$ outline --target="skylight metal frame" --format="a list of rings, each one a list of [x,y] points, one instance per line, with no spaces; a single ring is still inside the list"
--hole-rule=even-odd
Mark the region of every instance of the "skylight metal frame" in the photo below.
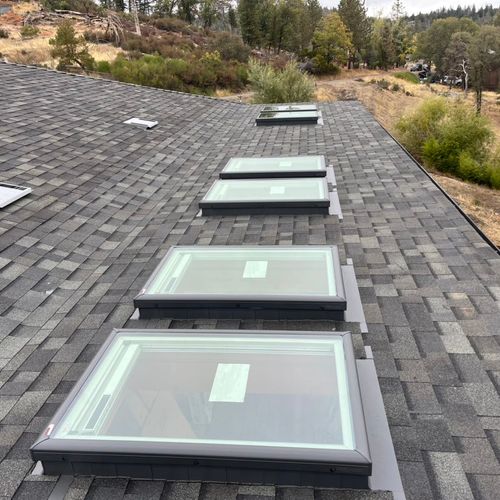
[[[319,110],[305,111],[266,111],[262,110],[256,120],[256,126],[283,125],[317,125],[321,115]],[[271,114],[274,116],[265,116]]]
[[[140,293],[134,299],[134,306],[139,309],[141,318],[175,317],[182,318],[202,317],[229,318],[299,319],[327,319],[344,320],[344,314],[347,307],[346,294],[338,250],[336,246],[311,245],[305,246],[265,246],[247,247],[227,245],[223,246],[172,246],[148,279]],[[320,294],[314,295],[297,294],[289,295],[250,295],[231,293],[220,294],[180,293],[165,294],[147,293],[177,249],[183,250],[192,248],[216,251],[238,249],[252,250],[252,248],[270,251],[288,249],[328,249],[332,258],[332,278],[335,288],[335,295]]]
[[[365,418],[351,334],[347,332],[261,331],[223,330],[139,330],[115,329],[111,333],[85,371],[57,411],[44,431],[30,449],[32,459],[42,461],[44,474],[75,474],[179,480],[211,480],[233,482],[258,482],[274,484],[290,484],[368,488],[368,478],[371,474],[372,468]],[[153,337],[233,336],[243,340],[247,337],[275,338],[295,338],[304,341],[326,340],[341,339],[345,377],[343,384],[347,388],[353,445],[351,449],[296,447],[284,447],[279,445],[226,444],[148,441],[125,439],[57,438],[58,427],[74,405],[111,349],[120,338],[133,335]],[[336,354],[332,354],[332,359],[338,359]]]
[[[21,198],[31,193],[32,189],[28,187],[12,184],[5,182],[0,182],[0,188],[5,188],[13,191],[9,193],[5,193],[6,196],[0,197],[0,208],[3,208],[11,204]]]
[[[208,199],[212,192],[222,183],[237,183],[252,182],[265,184],[266,179],[220,179],[215,181],[199,203],[199,206],[202,211],[202,215],[221,215],[260,214],[328,214],[330,205],[330,200],[327,180],[326,177],[312,177],[309,179],[320,183],[323,193],[323,197],[312,198],[308,199],[299,199],[273,200],[258,198],[251,200],[212,200]],[[304,179],[296,178],[297,184],[299,187]],[[289,182],[293,182],[295,178],[287,178],[282,181]]]
[[[311,155],[309,156],[267,157],[234,157],[229,160],[219,175],[220,179],[248,179],[271,178],[287,178],[320,177],[326,177],[327,172],[326,167],[326,161],[324,155]],[[260,170],[251,170],[251,166],[246,170],[239,171],[231,170],[232,165],[238,162],[243,162],[247,160],[276,161],[277,165],[264,171]],[[316,158],[319,164],[319,168],[317,169],[287,170],[287,167],[280,167],[279,162],[299,160],[303,158],[311,159]]]

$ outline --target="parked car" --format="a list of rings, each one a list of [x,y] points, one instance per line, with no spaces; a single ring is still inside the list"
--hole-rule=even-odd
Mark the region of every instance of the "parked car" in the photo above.
[[[412,65],[409,72],[419,72],[423,70],[423,65],[419,63]]]

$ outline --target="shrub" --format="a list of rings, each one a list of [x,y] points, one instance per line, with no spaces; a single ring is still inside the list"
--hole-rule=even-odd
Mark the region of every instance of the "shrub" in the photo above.
[[[264,65],[255,60],[251,60],[249,66],[249,80],[254,92],[254,102],[259,103],[276,103],[299,102],[306,102],[311,100],[314,94],[315,85],[313,79],[306,74],[300,71],[295,63],[289,63],[282,71],[276,70],[269,65]]]
[[[111,31],[105,32],[107,31],[92,31],[88,30],[83,33],[84,39],[88,42],[97,44],[110,43],[114,41],[114,35]]]
[[[35,26],[29,25],[25,25],[21,28],[20,33],[22,38],[32,38],[37,36],[40,32],[40,30]]]
[[[473,109],[469,107],[464,103],[450,103],[447,107],[447,113],[441,121],[434,137],[429,138],[423,145],[422,154],[424,161],[441,171],[458,173],[460,155],[464,152],[468,153],[470,157],[481,163],[486,159],[488,144],[492,137],[492,132],[489,127],[488,121],[483,117],[476,115]]]
[[[400,85],[398,83],[394,83],[391,88],[392,91],[397,92],[401,90],[402,91],[404,91],[404,88]]]
[[[242,62],[247,62],[249,58],[251,51],[250,47],[245,44],[239,36],[226,32],[221,32],[216,34],[214,39],[210,43],[210,50],[218,52],[223,60],[232,60]]]
[[[5,29],[0,28],[0,39],[8,39],[9,37],[9,32]]]
[[[193,32],[193,27],[186,22],[176,17],[160,17],[162,18],[157,18],[152,21],[153,26],[160,30],[168,32],[174,32],[186,34],[189,34]]]
[[[394,77],[407,81],[411,83],[419,84],[420,82],[418,76],[410,72],[397,72],[393,74]]]
[[[390,86],[390,82],[384,79],[380,79],[382,80],[377,80],[377,82],[376,83],[378,88],[384,90],[388,90]]]
[[[111,73],[111,64],[107,61],[98,61],[96,64],[95,69],[97,72],[104,73]]]
[[[317,54],[312,58],[313,70],[313,74],[324,75],[332,75],[334,76],[340,74],[341,70],[339,66],[334,63],[329,61],[321,54]]]
[[[447,105],[444,99],[433,98],[425,101],[412,113],[402,117],[396,125],[396,129],[398,133],[398,137],[407,149],[418,158],[421,158],[423,144],[431,137],[435,137],[439,128],[439,124],[447,112]]]
[[[205,58],[188,60],[182,59],[170,59],[157,55],[142,55],[138,58],[126,57],[120,54],[111,65],[111,73],[114,78],[120,81],[171,90],[209,94],[214,92],[217,87],[230,88],[238,91],[246,84],[247,78],[244,66],[238,63],[222,64],[216,53],[209,53]]]
[[[486,118],[477,115],[473,109],[465,103],[460,101],[454,102],[447,101],[443,98],[433,98],[426,101],[415,111],[411,114],[402,118],[397,125],[400,139],[409,150],[418,157],[424,160],[425,164],[438,170],[453,174],[465,180],[494,187],[498,185],[500,177],[500,152],[489,153],[489,147],[493,134]]]

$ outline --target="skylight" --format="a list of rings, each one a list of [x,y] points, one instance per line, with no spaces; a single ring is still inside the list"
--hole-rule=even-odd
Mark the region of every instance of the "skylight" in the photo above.
[[[328,186],[325,178],[311,178],[267,179],[248,179],[218,180],[213,184],[199,205],[204,215],[221,215],[259,213],[269,214],[274,213],[328,213],[330,202],[328,194]]]
[[[371,465],[357,372],[350,333],[190,330],[115,330],[107,341],[31,450],[34,460],[41,460],[46,474],[82,474],[153,478],[202,480],[208,478],[233,482],[252,481],[294,484],[323,484],[366,487]]]
[[[126,122],[123,123],[132,125],[145,129],[149,129],[154,128],[157,124],[158,126],[158,121],[150,121],[137,118],[136,119],[135,117],[125,121]]]
[[[134,302],[142,317],[260,317],[285,319],[290,318],[322,318],[343,319],[346,306],[345,293],[337,247],[330,246],[180,246],[172,248],[160,263]]]
[[[0,208],[3,208],[17,200],[31,193],[31,188],[1,182],[0,185]]]
[[[275,112],[281,112],[286,111],[290,112],[301,111],[317,111],[318,107],[314,104],[308,103],[310,104],[296,104],[274,105],[269,105],[264,107],[263,110],[264,112],[268,111]]]
[[[268,111],[262,110],[256,120],[256,125],[276,125],[299,124],[317,124],[319,117],[319,113],[317,110],[305,111]]]
[[[324,156],[296,156],[294,157],[278,157],[256,158],[231,158],[224,168],[220,175],[221,179],[247,178],[290,177],[322,177],[326,176],[326,166]]]

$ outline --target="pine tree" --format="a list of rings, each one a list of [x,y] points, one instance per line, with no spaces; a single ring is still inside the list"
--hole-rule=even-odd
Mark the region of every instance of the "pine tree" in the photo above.
[[[348,67],[351,68],[357,56],[361,54],[362,50],[366,48],[370,31],[370,24],[366,14],[365,0],[340,0],[338,12],[343,22],[352,35],[352,39],[353,51],[349,56]]]

